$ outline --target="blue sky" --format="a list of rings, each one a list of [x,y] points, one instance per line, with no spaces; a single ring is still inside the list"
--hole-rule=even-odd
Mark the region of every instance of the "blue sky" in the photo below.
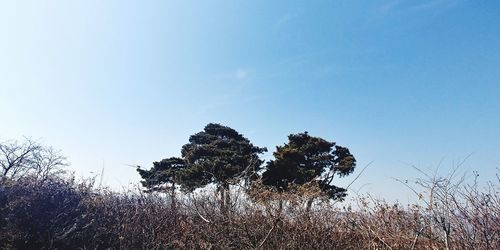
[[[377,196],[405,201],[411,194],[391,178],[415,178],[419,174],[408,165],[412,164],[431,171],[442,161],[440,169],[444,174],[457,162],[472,154],[463,166],[463,172],[477,170],[482,181],[492,178],[500,164],[500,1],[439,0],[341,1],[64,1],[0,1],[0,136],[3,140],[30,136],[61,149],[69,158],[77,174],[87,176],[105,169],[104,183],[116,187],[138,182],[138,175],[127,164],[150,166],[152,161],[180,154],[180,148],[191,134],[200,131],[208,122],[218,122],[235,128],[257,145],[271,149],[285,142],[287,134],[306,131],[349,147],[358,159],[359,170],[370,162],[374,162],[354,186]]]

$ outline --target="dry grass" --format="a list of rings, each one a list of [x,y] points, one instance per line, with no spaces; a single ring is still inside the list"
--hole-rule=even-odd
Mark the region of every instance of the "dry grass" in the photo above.
[[[95,188],[92,181],[77,182],[73,180],[53,179],[42,181],[23,179],[12,181],[3,178],[0,187],[0,249],[7,249],[448,249],[500,249],[500,197],[498,191],[498,183],[490,183],[485,187],[480,187],[476,184],[467,185],[460,181],[455,182],[445,178],[432,178],[419,182],[426,193],[417,192],[426,204],[403,206],[369,198],[357,198],[355,204],[347,207],[338,204],[321,203],[308,210],[303,206],[287,202],[281,210],[275,202],[255,203],[234,192],[232,199],[234,203],[229,214],[222,213],[217,198],[211,194],[182,196],[173,207],[169,198],[165,196],[135,192],[117,193],[104,189]]]

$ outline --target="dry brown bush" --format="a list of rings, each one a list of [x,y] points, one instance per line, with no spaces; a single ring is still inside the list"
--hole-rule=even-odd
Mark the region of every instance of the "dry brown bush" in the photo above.
[[[356,198],[350,207],[326,202],[318,204],[311,209],[289,202],[281,210],[274,202],[255,203],[244,197],[243,192],[233,192],[231,211],[227,213],[221,212],[217,197],[211,193],[183,196],[173,208],[167,196],[130,191],[119,193],[94,187],[92,180],[82,181],[55,179],[41,182],[34,179],[21,179],[14,181],[2,178],[0,185],[0,249],[7,249],[447,249],[500,249],[499,221],[500,199],[498,192],[498,183],[491,183],[485,188],[474,184],[466,185],[437,178],[426,182],[427,196],[421,197],[426,201],[425,205],[414,205],[404,206],[366,197]]]

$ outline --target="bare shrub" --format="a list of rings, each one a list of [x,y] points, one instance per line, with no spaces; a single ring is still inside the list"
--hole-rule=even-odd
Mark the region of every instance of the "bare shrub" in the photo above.
[[[460,185],[446,197],[437,193],[444,191],[446,181],[432,186],[434,204],[418,205],[404,206],[374,199],[369,196],[356,198],[351,207],[324,202],[310,209],[303,205],[295,206],[288,204],[286,208],[280,211],[276,203],[257,203],[243,197],[237,197],[243,193],[233,192],[230,216],[220,209],[218,197],[210,192],[178,197],[177,206],[172,207],[169,196],[132,191],[119,193],[95,187],[93,180],[77,181],[73,179],[48,178],[44,181],[36,179],[23,178],[14,180],[4,178],[0,183],[0,249],[7,249],[445,249],[500,249],[498,183],[490,183],[484,188],[475,183]],[[444,235],[444,230],[449,230],[448,234]]]
[[[13,179],[24,177],[36,178],[42,180],[44,180],[64,173],[63,168],[68,165],[66,158],[62,155],[60,151],[56,150],[52,147],[43,145],[40,143],[29,138],[25,138],[24,141],[11,140],[11,141],[0,142],[0,176]]]

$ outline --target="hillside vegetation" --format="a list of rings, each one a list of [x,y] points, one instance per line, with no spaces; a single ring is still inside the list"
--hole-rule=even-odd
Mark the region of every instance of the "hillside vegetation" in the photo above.
[[[273,159],[265,163],[258,156],[268,149],[255,146],[235,130],[218,124],[208,124],[202,131],[191,136],[181,151],[181,157],[170,157],[154,163],[150,169],[136,168],[142,180],[136,190],[114,192],[95,183],[95,179],[77,181],[65,172],[66,159],[60,152],[29,139],[21,143],[14,141],[0,143],[0,166],[3,174],[0,178],[0,249],[500,249],[500,178],[497,173],[496,181],[480,185],[476,180],[458,176],[456,167],[447,177],[430,175],[418,169],[424,178],[413,180],[399,180],[398,188],[407,188],[415,193],[417,204],[403,205],[375,199],[369,194],[365,196],[347,197],[348,187],[335,186],[333,181],[353,173],[357,161],[347,148],[307,133],[291,134],[284,145],[276,147]]]
[[[92,180],[79,182],[55,178],[43,180],[27,179],[10,180],[5,178],[0,182],[0,249],[7,249],[311,249],[500,249],[500,197],[498,193],[498,183],[484,189],[474,186],[455,186],[442,180],[435,183],[426,197],[428,206],[403,206],[365,198],[356,199],[354,205],[345,207],[324,202],[310,209],[290,203],[280,210],[275,202],[255,203],[245,199],[237,199],[238,193],[233,193],[229,212],[221,210],[217,195],[209,193],[186,196],[178,199],[173,207],[168,196],[137,192],[117,193],[104,189],[95,188]]]

